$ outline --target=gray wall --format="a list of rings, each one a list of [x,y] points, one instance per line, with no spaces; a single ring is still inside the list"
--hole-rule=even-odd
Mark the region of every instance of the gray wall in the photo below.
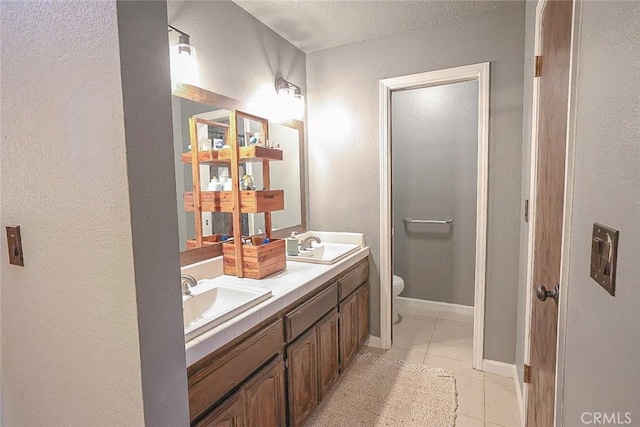
[[[172,124],[170,120],[171,110],[169,55],[166,43],[167,10],[165,1],[138,1],[122,0],[117,2],[125,136],[134,266],[141,366],[142,392],[145,426],[169,426],[186,425],[189,421],[181,292],[179,286],[180,274],[177,213],[171,201],[176,200]]]
[[[379,79],[482,62],[491,61],[490,148],[487,284],[485,358],[513,363],[515,354],[521,172],[522,108],[525,3],[517,3],[428,27],[411,30],[307,55],[308,114],[310,173],[310,212],[312,229],[363,232],[371,249],[372,315],[371,330],[373,335],[379,335],[379,182],[378,83]]]
[[[478,143],[478,81],[465,82],[401,91],[392,93],[392,184],[394,228],[393,247],[393,272],[405,280],[405,289],[401,296],[419,299],[474,306],[477,161]],[[403,225],[404,216],[412,218],[455,219],[455,226],[418,224]]]
[[[2,193],[1,224],[21,224],[26,266],[8,266],[7,251],[0,251],[2,302],[2,423],[10,426],[53,425],[186,425],[188,421],[184,342],[179,288],[176,215],[171,201],[174,197],[169,98],[168,52],[161,42],[166,30],[166,12],[164,3],[118,4],[114,1],[88,1],[80,2],[1,2],[0,29],[3,42],[1,56],[2,171],[0,178]],[[152,147],[159,143],[167,145],[161,150]]]
[[[537,1],[526,1],[524,74],[523,111],[522,167],[522,182],[521,197],[522,201],[530,197],[531,136],[532,122],[533,73],[535,50],[535,25]],[[520,240],[518,285],[517,318],[516,362],[521,388],[523,383],[525,328],[526,306],[528,247],[528,241],[529,223],[524,221],[524,202],[523,201],[520,218]]]
[[[178,1],[168,0],[168,20],[170,24],[191,35],[191,42],[196,48],[201,80],[200,87],[248,103],[263,87],[274,88],[275,76],[279,75],[299,86],[306,93],[305,54],[234,3],[228,0],[216,1]]]
[[[304,53],[230,0],[208,1],[178,1],[168,0],[168,23],[191,35],[191,43],[197,48],[197,59],[200,72],[200,87],[250,104],[258,92],[274,91],[275,77],[280,76],[302,88],[302,93],[306,94],[306,58]],[[187,218],[185,226],[188,236],[191,232],[193,221]],[[305,176],[305,191],[308,195],[308,177]],[[309,224],[309,208],[307,199],[307,224]],[[185,184],[189,184],[190,180],[185,176]],[[309,174],[306,166],[304,174]],[[309,152],[305,144],[305,153]]]
[[[640,2],[600,2],[584,1],[583,6],[579,64],[574,197],[568,286],[565,291],[568,302],[566,330],[566,368],[564,380],[564,425],[579,425],[584,411],[616,412],[631,412],[632,425],[640,424],[640,370],[638,366],[640,350],[640,227],[638,223],[640,216]],[[617,272],[616,296],[612,297],[589,277],[592,222],[600,222],[620,230]]]

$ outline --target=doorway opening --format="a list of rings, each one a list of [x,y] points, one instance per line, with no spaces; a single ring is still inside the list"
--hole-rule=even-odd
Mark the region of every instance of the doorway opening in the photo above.
[[[483,357],[487,210],[488,162],[489,63],[473,65],[380,80],[380,176],[381,180],[380,239],[380,266],[381,348],[391,348],[392,338],[397,342],[405,341],[407,329],[418,329],[423,336],[414,344],[426,353],[433,335],[450,333],[463,336],[451,338],[461,347],[447,349],[447,339],[438,338],[438,351],[434,348],[434,354],[451,351],[470,361],[474,369],[482,369]],[[404,289],[398,298],[394,298],[394,278],[397,294],[400,277],[404,282]],[[453,323],[438,330],[436,323]],[[438,322],[438,317],[443,314],[447,322]]]

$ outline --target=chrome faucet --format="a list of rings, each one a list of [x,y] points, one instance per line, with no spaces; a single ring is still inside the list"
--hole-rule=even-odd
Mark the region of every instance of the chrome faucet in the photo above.
[[[312,241],[314,241],[320,245],[321,241],[318,237],[314,236],[309,236],[300,242],[299,246],[301,251],[308,250],[310,250],[312,246]]]
[[[183,296],[191,296],[190,286],[191,287],[193,287],[197,285],[197,281],[193,276],[186,274],[181,274],[181,282],[182,292]]]

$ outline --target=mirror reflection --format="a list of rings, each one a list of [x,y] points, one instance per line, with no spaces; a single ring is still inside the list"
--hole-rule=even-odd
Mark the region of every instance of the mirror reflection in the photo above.
[[[225,128],[214,123],[229,125],[229,110],[194,101],[173,95],[172,99],[175,167],[180,248],[183,251],[195,248],[195,229],[194,212],[185,211],[183,197],[184,193],[193,191],[192,167],[191,163],[183,163],[183,154],[191,156],[191,139],[189,133],[189,119],[193,117],[198,118],[197,131],[197,139],[200,150],[220,149],[226,145]],[[303,231],[304,215],[302,179],[303,168],[301,147],[302,143],[299,130],[290,126],[269,121],[269,143],[283,151],[283,161],[271,162],[271,188],[284,190],[285,210],[272,212],[272,221],[274,234],[282,236],[288,235],[291,230]],[[231,183],[229,167],[223,164],[200,164],[200,187],[202,191],[230,190]],[[222,235],[232,236],[232,219],[230,213],[213,212],[202,212],[203,236]],[[249,119],[241,119],[238,124],[238,144],[244,146],[262,137],[260,123]],[[241,182],[241,185],[248,184],[259,189],[263,189],[262,176],[262,163],[257,162],[242,164],[239,176],[251,176],[249,182]],[[265,227],[263,214],[242,214],[242,235],[262,234]]]

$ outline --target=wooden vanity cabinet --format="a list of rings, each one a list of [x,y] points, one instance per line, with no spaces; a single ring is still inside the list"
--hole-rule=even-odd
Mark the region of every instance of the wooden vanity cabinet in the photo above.
[[[338,289],[340,302],[339,307],[340,364],[340,370],[344,371],[361,346],[365,343],[369,335],[368,321],[369,317],[369,286],[368,282],[369,264],[365,262],[356,265],[338,278]]]
[[[354,292],[339,304],[339,326],[340,348],[340,365],[341,371],[344,371],[358,350],[359,339],[358,326],[358,304],[357,293]]]
[[[287,342],[290,342],[303,332],[318,322],[327,312],[336,307],[338,300],[338,292],[337,285],[334,283],[310,299],[289,312],[285,314],[285,321]]]
[[[368,282],[365,282],[357,291],[356,296],[357,300],[358,322],[359,347],[362,347],[369,337],[369,328],[370,286]]]
[[[343,301],[346,297],[350,295],[364,283],[368,280],[369,270],[369,266],[367,262],[357,264],[338,278],[338,289],[340,301]]]
[[[283,362],[281,354],[284,346],[284,328],[282,319],[277,319],[257,328],[256,332],[236,343],[232,343],[225,349],[211,355],[188,368],[188,385],[190,418],[193,423],[206,416],[212,408],[222,406],[221,400],[251,378],[257,375],[256,371],[276,356],[282,366]],[[284,391],[282,396],[272,395],[273,399],[277,398],[283,401],[281,406],[284,407]]]
[[[333,386],[337,381],[340,375],[339,352],[339,318],[337,310],[334,308],[331,312],[324,317],[317,325],[318,353],[318,385],[319,401],[322,401],[328,394]]]
[[[328,395],[369,335],[369,303],[368,262],[363,260],[318,288],[316,292],[292,304],[242,336],[188,368],[189,398],[192,426],[203,427],[302,426],[311,416],[322,400]]]
[[[288,344],[287,350],[289,418],[289,425],[294,426],[302,426],[315,410],[321,399],[321,393],[331,388],[338,374],[331,372],[332,364],[337,363],[338,338],[338,328],[336,312],[336,308],[338,301],[338,293],[337,284],[333,283],[306,301],[285,314],[285,331]]]
[[[288,379],[289,421],[290,425],[295,427],[303,425],[313,413],[322,399],[327,396],[333,386],[339,378],[339,338],[338,327],[339,319],[337,310],[334,308],[303,335],[294,341],[287,349],[288,370],[287,375]]]
[[[195,425],[197,427],[245,427],[252,426],[279,427],[285,425],[285,408],[284,369],[282,357],[278,357],[257,373],[237,392],[229,398],[225,402]]]
[[[243,400],[244,414],[246,426],[277,427],[285,425],[285,407],[286,403],[285,392],[285,378],[284,363],[280,355],[277,358],[253,377],[243,388]]]
[[[288,370],[289,420],[290,425],[295,427],[304,425],[305,421],[310,417],[318,405],[319,401],[318,392],[318,351],[317,328],[313,327],[306,333],[289,346],[287,350]]]
[[[198,427],[245,427],[245,417],[242,397],[242,393],[238,392],[227,400],[224,404],[204,418],[194,426]]]

